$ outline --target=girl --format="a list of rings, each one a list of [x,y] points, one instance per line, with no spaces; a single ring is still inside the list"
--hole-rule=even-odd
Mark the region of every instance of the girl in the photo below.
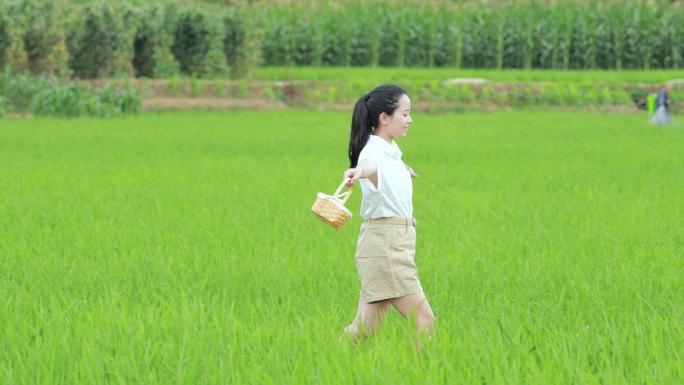
[[[412,177],[418,177],[401,159],[402,153],[394,139],[405,137],[412,122],[410,115],[410,100],[404,89],[395,85],[381,85],[360,98],[354,107],[349,148],[350,168],[344,172],[344,177],[349,179],[348,187],[359,181],[363,195],[360,214],[364,221],[361,226],[355,256],[361,287],[357,313],[352,323],[344,329],[344,334],[354,341],[374,334],[383,317],[392,305],[405,317],[415,317],[418,334],[429,333],[434,325],[434,316],[417,276],[417,269],[414,262],[416,236],[412,200]],[[423,349],[419,339],[418,350]]]

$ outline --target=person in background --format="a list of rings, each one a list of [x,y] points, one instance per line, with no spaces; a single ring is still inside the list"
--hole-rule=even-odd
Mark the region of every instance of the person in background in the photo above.
[[[669,95],[672,89],[672,84],[667,84],[658,91],[655,103],[655,110],[650,120],[651,123],[657,125],[668,124],[672,122],[671,114],[670,109],[670,100]]]

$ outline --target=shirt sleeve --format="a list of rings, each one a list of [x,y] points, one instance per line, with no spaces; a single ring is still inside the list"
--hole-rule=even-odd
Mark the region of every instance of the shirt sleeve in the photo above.
[[[357,165],[363,161],[364,160],[370,158],[372,154],[371,155],[372,150],[370,149],[368,145],[366,145],[362,150],[359,155],[358,162],[357,160]]]
[[[381,190],[383,174],[383,168],[382,153],[376,149],[366,146],[361,152],[359,156],[358,164],[367,159],[371,159],[375,162],[376,166],[376,171],[378,178],[378,184],[377,188],[369,179],[362,179],[362,183],[366,185],[369,191],[373,193],[379,193]]]

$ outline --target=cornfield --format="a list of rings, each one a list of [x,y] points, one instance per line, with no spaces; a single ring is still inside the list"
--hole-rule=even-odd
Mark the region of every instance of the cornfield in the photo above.
[[[335,66],[430,67],[500,69],[678,69],[684,65],[684,7],[676,3],[626,3],[573,2],[548,5],[515,3],[494,5],[477,2],[467,4],[374,2],[362,4],[358,2],[295,4],[224,5],[168,1],[145,4],[140,2],[82,3],[19,0],[1,2],[0,7],[0,68],[10,66],[13,70],[39,75],[52,74],[86,79],[132,77],[165,78],[177,75],[193,75],[206,78],[245,77],[261,66]]]

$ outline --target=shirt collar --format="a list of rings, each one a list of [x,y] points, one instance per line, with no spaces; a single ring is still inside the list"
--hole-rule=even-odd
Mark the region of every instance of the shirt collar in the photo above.
[[[375,146],[377,146],[383,150],[387,154],[391,157],[395,159],[401,159],[402,153],[400,149],[394,140],[393,140],[391,144],[386,141],[382,138],[376,135],[370,135],[369,141],[373,141]]]

